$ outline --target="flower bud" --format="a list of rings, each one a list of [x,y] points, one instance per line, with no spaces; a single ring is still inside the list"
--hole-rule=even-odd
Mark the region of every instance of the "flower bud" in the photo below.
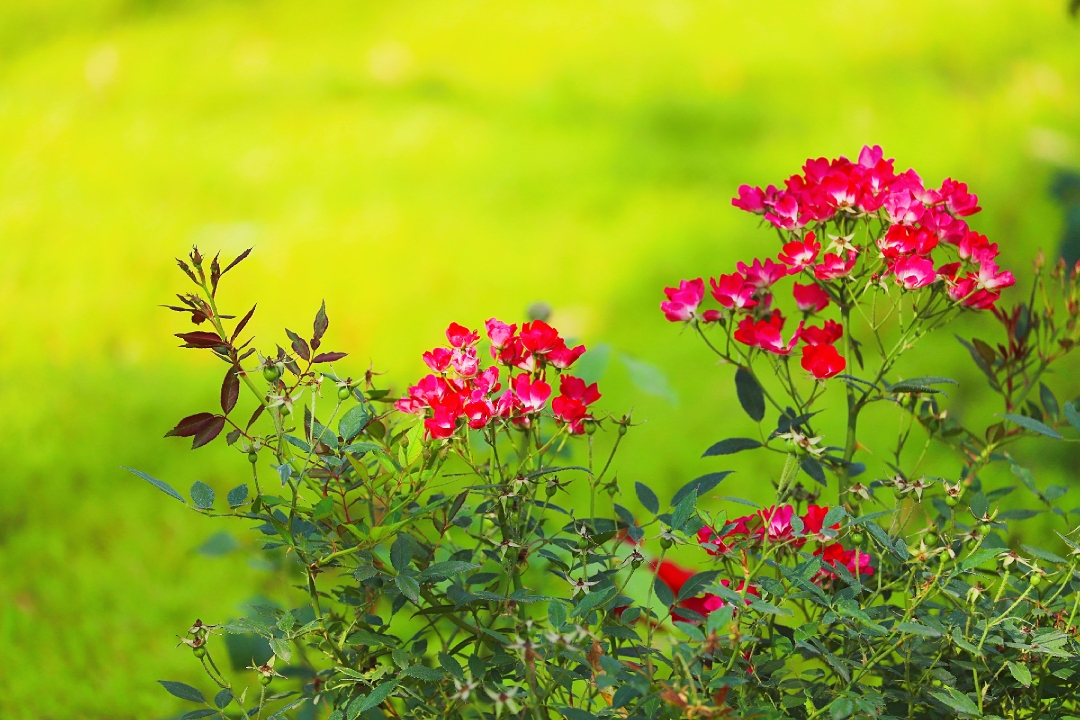
[[[672,548],[673,543],[671,539],[665,536],[660,538],[660,542],[659,543],[661,547],[665,550]]]
[[[338,393],[338,398],[343,401],[349,399],[352,394],[351,389],[346,386],[339,388]]]
[[[258,460],[258,456],[257,452],[250,451],[247,456],[250,463],[255,464]]]

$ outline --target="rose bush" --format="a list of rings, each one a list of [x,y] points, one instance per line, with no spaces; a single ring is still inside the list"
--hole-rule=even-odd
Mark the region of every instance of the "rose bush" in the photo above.
[[[1080,592],[1074,514],[1058,505],[1067,488],[1043,487],[1008,451],[1020,439],[1076,443],[1080,414],[1076,401],[1061,403],[1045,382],[1049,368],[1072,350],[1079,337],[1077,270],[1037,260],[1027,300],[1006,308],[1000,295],[1016,278],[998,266],[998,247],[966,224],[979,205],[965,184],[949,180],[932,189],[913,170],[898,173],[878,148],[864,148],[857,161],[812,159],[780,189],[741,187],[733,205],[756,214],[781,237],[774,257],[754,259],[708,281],[715,308],[704,309],[706,283],[698,277],[666,289],[663,316],[694,331],[733,372],[739,404],[758,428],[757,436],[720,439],[704,454],[772,453],[775,502],[740,515],[732,511],[742,501],[709,495],[731,473],[713,472],[685,484],[665,505],[647,481],[633,483],[643,515],[622,506],[612,460],[632,421],[599,409],[600,389],[573,373],[585,350],[542,321],[449,326],[445,344],[422,355],[429,372],[397,397],[369,370],[356,378],[341,371],[346,354],[322,349],[330,323],[322,307],[307,338],[287,329],[288,344],[261,355],[243,332],[255,308],[238,319],[218,309],[218,284],[248,253],[224,267],[195,251],[179,264],[196,288],[173,307],[202,328],[177,335],[225,364],[219,409],[185,417],[167,435],[191,438],[195,448],[222,437],[248,460],[250,478],[219,503],[212,489],[197,481],[187,499],[161,480],[135,473],[201,514],[240,518],[266,537],[265,550],[288,557],[308,600],[293,610],[265,608],[242,619],[192,626],[184,637],[215,693],[174,681],[161,681],[171,694],[199,705],[183,717],[478,718],[628,718],[1065,717],[1080,710],[1077,627]],[[991,312],[1001,338],[963,342],[1001,404],[1000,414],[981,424],[961,421],[945,407],[950,379],[938,376],[896,377],[897,362],[927,334],[968,312]],[[1048,513],[1061,519],[1063,529],[1041,547],[1017,542],[1016,526]],[[984,484],[987,467],[1004,463],[1040,510],[1001,505],[1015,487]],[[249,668],[220,668],[221,636],[256,640]],[[898,433],[858,423],[866,409],[887,406],[902,418]],[[962,467],[930,468],[932,443],[953,450]],[[779,305],[789,279],[795,327]],[[829,437],[829,415],[840,414],[838,438]],[[237,410],[245,387],[254,412]]]

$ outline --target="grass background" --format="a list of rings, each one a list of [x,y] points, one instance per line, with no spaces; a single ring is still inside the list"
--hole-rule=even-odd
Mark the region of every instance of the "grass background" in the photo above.
[[[696,459],[709,442],[748,430],[736,407],[730,373],[658,313],[661,287],[684,277],[717,274],[774,242],[728,202],[738,184],[778,182],[809,156],[849,154],[870,141],[935,184],[948,174],[971,183],[986,210],[973,223],[1002,245],[1005,265],[1023,269],[1038,247],[1055,248],[1063,214],[1046,193],[1053,173],[1078,162],[1078,31],[1059,0],[680,2],[350,2],[330,0],[8,0],[0,8],[0,424],[0,717],[13,718],[159,718],[177,709],[154,679],[197,680],[193,662],[172,640],[197,616],[223,620],[254,594],[283,595],[282,580],[240,551],[212,559],[194,550],[222,526],[194,515],[118,468],[133,465],[183,488],[198,478],[223,491],[243,480],[247,464],[224,447],[192,452],[161,435],[178,418],[215,402],[219,369],[206,358],[174,349],[183,321],[158,307],[185,285],[170,259],[194,244],[229,255],[253,244],[257,251],[229,280],[224,302],[237,312],[260,302],[252,327],[266,343],[279,340],[282,326],[306,328],[323,297],[330,311],[330,345],[352,353],[343,366],[358,375],[371,361],[399,386],[421,372],[419,353],[436,342],[451,319],[476,326],[492,315],[512,320],[536,299],[553,304],[555,324],[590,344],[605,342],[664,371],[678,402],[641,392],[616,362],[604,378],[605,407],[648,422],[633,432],[617,462],[625,485],[641,479],[669,492],[700,473],[736,465]],[[942,333],[915,360],[965,380],[949,402],[957,412],[976,412],[980,387],[956,341]],[[744,463],[724,491],[764,499],[771,469]],[[1029,449],[1041,455],[1040,483],[1065,477],[1077,456],[1045,443]],[[1080,384],[1064,375],[1051,383],[1063,398],[1077,395]]]

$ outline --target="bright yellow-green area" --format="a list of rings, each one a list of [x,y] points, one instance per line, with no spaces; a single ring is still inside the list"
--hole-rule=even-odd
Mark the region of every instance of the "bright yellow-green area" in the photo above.
[[[535,299],[553,304],[557,326],[589,343],[605,342],[663,369],[680,398],[678,405],[637,391],[617,362],[604,378],[605,408],[648,422],[631,433],[618,462],[626,506],[638,510],[631,483],[646,480],[663,498],[704,471],[741,467],[719,490],[764,500],[780,466],[697,459],[711,441],[754,432],[735,404],[730,368],[718,368],[698,341],[664,321],[657,308],[665,283],[729,271],[735,260],[775,251],[775,237],[728,204],[739,183],[778,183],[808,156],[852,154],[873,142],[935,184],[948,175],[970,182],[986,209],[973,223],[1002,245],[1005,264],[1024,270],[1037,247],[1056,247],[1061,214],[1045,192],[1053,170],[1077,162],[1080,67],[1077,30],[1061,0],[778,0],[771,2],[371,2],[316,0],[7,0],[0,5],[0,428],[0,716],[13,719],[154,718],[181,709],[153,680],[202,681],[188,652],[172,644],[194,619],[223,620],[256,593],[284,598],[280,579],[250,564],[245,552],[209,559],[193,550],[227,523],[201,518],[119,468],[134,465],[183,489],[199,478],[222,492],[246,479],[247,462],[222,446],[194,452],[161,436],[181,415],[214,408],[222,367],[205,356],[178,350],[171,334],[191,327],[158,306],[186,286],[170,260],[193,244],[230,256],[253,244],[254,256],[228,277],[222,300],[234,313],[260,302],[252,327],[269,350],[285,326],[305,331],[324,297],[331,317],[329,346],[352,353],[341,367],[358,375],[372,362],[399,386],[422,371],[418,358],[452,319],[476,326],[492,315],[516,320]],[[913,357],[909,370],[966,378],[949,402],[961,412],[983,388],[956,342],[945,331]],[[1062,477],[1077,456],[1049,443],[1029,446],[1041,484]],[[1063,400],[1080,392],[1074,377],[1051,379]]]

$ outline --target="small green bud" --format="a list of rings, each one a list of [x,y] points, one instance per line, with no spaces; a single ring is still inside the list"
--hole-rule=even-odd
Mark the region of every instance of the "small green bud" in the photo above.
[[[932,547],[936,545],[939,539],[939,537],[937,533],[933,531],[928,531],[924,536],[924,541],[928,547]]]
[[[588,435],[594,435],[599,425],[595,421],[585,421],[585,430]]]
[[[854,545],[858,545],[860,546],[864,544],[866,540],[865,534],[861,532],[853,532],[850,536],[851,541]]]
[[[639,559],[635,559],[637,560],[632,560],[631,563],[632,568],[636,569],[640,568],[643,563],[643,561]]]
[[[338,389],[338,398],[343,401],[348,400],[352,395],[351,389],[348,387],[342,387]]]
[[[247,455],[249,462],[253,464],[257,463],[258,459],[258,454],[254,451],[250,451]]]
[[[1035,573],[1037,574],[1032,574],[1029,578],[1029,583],[1032,588],[1038,588],[1042,581],[1042,575]]]
[[[617,486],[611,484],[606,487],[606,491],[609,496],[613,497],[617,494],[618,490]]]
[[[979,535],[984,536],[988,535],[992,530],[991,524],[980,524],[976,529]]]
[[[660,546],[665,550],[672,548],[673,543],[671,539],[667,537],[660,537]]]
[[[291,407],[286,404],[280,406],[280,414],[283,416],[287,416],[291,415],[292,411]]]
[[[264,379],[268,382],[276,382],[282,375],[282,370],[277,364],[263,367],[263,373]]]
[[[946,505],[951,508],[955,508],[959,503],[959,497],[950,496],[946,496],[945,501]]]
[[[201,659],[205,657],[207,653],[206,647],[200,646],[193,648],[193,655],[197,658]]]
[[[260,684],[264,686],[268,686],[272,681],[272,676],[270,675],[261,674],[259,680]]]
[[[623,437],[626,433],[628,428],[626,423],[620,423],[618,426],[618,435]]]
[[[550,498],[554,497],[558,490],[557,486],[553,484],[548,484],[545,489],[546,497]]]

